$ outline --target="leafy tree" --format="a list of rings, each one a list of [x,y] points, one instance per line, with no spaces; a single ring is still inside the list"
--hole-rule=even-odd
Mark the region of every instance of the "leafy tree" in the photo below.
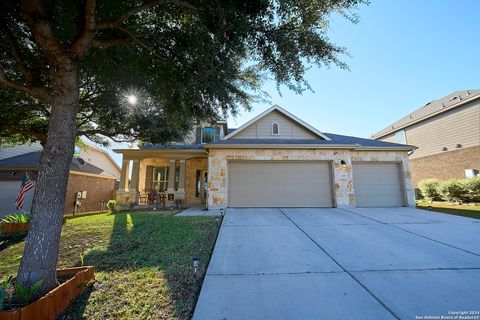
[[[195,121],[207,120],[220,114],[236,113],[239,107],[250,108],[252,101],[262,96],[261,81],[268,76],[298,93],[309,87],[303,77],[307,64],[346,66],[337,58],[345,50],[331,43],[326,35],[329,14],[340,13],[355,23],[356,16],[351,11],[364,0],[207,0],[101,0],[51,1],[33,0],[2,0],[0,4],[0,100],[0,139],[16,139],[39,140],[44,146],[32,208],[33,217],[17,279],[20,286],[27,287],[43,278],[42,294],[56,285],[55,273],[69,167],[77,136],[84,136],[96,142],[105,143],[107,137],[117,141],[140,140],[153,143],[180,140]]]

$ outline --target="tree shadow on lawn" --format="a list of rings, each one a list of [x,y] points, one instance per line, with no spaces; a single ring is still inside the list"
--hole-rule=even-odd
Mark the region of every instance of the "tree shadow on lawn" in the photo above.
[[[26,238],[27,232],[23,232],[15,234],[0,235],[0,251],[1,251],[10,246],[18,243],[23,241]]]
[[[91,294],[83,295],[73,303],[67,314],[67,319],[94,318],[168,318],[189,319],[192,315],[218,230],[218,225],[214,218],[202,217],[177,217],[156,213],[115,214],[110,242],[106,250],[91,250],[84,258],[84,265],[94,265],[97,280]],[[194,278],[192,268],[192,256],[199,256],[201,260],[198,281]]]

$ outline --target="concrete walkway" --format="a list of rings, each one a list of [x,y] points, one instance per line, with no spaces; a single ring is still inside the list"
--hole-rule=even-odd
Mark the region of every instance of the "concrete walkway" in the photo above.
[[[249,208],[227,210],[201,292],[193,318],[198,320],[243,319],[410,319],[423,316],[448,316],[450,311],[480,311],[480,221],[472,219],[407,208],[369,209],[291,209]]]

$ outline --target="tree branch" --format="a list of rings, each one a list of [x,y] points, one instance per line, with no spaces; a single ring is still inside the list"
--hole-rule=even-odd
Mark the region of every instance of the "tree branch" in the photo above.
[[[132,41],[132,39],[126,38],[117,38],[115,39],[94,39],[93,41],[93,45],[96,47],[100,48],[104,48],[131,43]]]
[[[51,25],[48,19],[42,0],[21,0],[20,6],[22,14],[24,17],[36,42],[45,54],[49,61],[59,65],[67,56],[64,51],[61,44],[55,36]]]
[[[112,21],[97,23],[97,30],[107,29],[111,29],[116,28],[120,26],[131,16],[163,4],[172,4],[188,9],[195,11],[199,11],[199,9],[193,5],[185,1],[177,0],[154,0],[135,7],[133,7],[126,11],[122,14],[116,19]]]
[[[4,71],[0,69],[0,88],[8,88],[15,89],[30,95],[34,98],[48,102],[50,102],[50,90],[45,87],[41,86],[26,86],[8,79]]]
[[[124,142],[133,142],[137,139],[134,137],[133,137],[129,139],[120,139],[112,137],[114,135],[103,130],[97,129],[93,129],[91,130],[78,130],[77,135],[79,136],[83,135],[89,137],[89,136],[98,134],[103,136],[107,137],[115,142],[121,143]]]
[[[0,128],[3,130],[7,131],[14,134],[20,134],[20,135],[32,137],[40,141],[40,142],[43,146],[46,143],[47,137],[46,135],[37,132],[19,129],[16,127],[11,126],[7,125],[2,125]]]
[[[95,36],[96,32],[95,12],[96,8],[96,0],[86,0],[85,4],[84,25],[83,31],[79,38],[71,45],[71,52],[75,58],[80,57],[84,55],[88,47],[92,42]]]
[[[0,16],[0,28],[5,35],[7,39],[10,44],[11,50],[12,55],[15,60],[18,67],[24,76],[26,80],[30,83],[34,83],[36,79],[34,72],[29,68],[24,59],[22,55],[21,49],[14,35],[7,25],[5,20]]]

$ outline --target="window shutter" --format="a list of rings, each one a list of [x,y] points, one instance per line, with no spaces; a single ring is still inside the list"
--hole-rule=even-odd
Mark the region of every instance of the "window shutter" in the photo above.
[[[198,127],[196,129],[196,144],[200,144],[202,143],[201,138],[201,129],[202,128]]]
[[[214,141],[219,141],[220,139],[220,127],[215,127],[215,134]]]
[[[146,175],[145,186],[145,190],[146,192],[150,192],[152,188],[153,176],[153,166],[146,166]]]

